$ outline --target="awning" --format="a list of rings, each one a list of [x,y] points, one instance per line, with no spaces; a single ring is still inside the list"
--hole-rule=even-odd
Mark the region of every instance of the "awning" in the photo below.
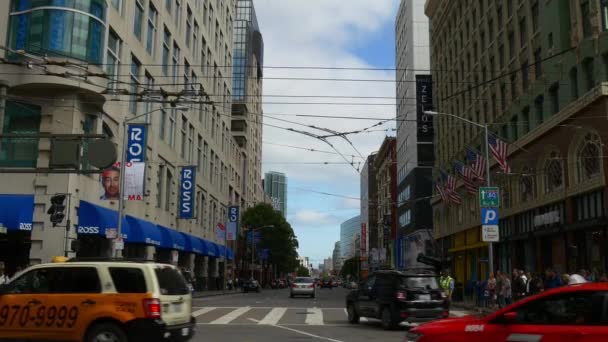
[[[485,242],[479,242],[473,244],[464,246],[456,247],[448,249],[448,253],[453,253],[468,250],[474,249],[487,247],[489,245]]]
[[[160,225],[156,225],[161,231],[162,236],[165,238],[168,243],[167,245],[161,245],[161,247],[169,248],[181,251],[186,251],[186,243],[184,235],[176,230],[171,228],[165,227]]]
[[[183,233],[186,239],[186,247],[193,253],[200,255],[205,255],[206,253],[206,246],[202,241],[201,239],[191,235],[184,233]]]
[[[226,251],[225,247],[221,245],[217,244],[216,245],[218,253],[218,258],[224,258]]]
[[[228,248],[227,251],[227,259],[230,260],[234,260],[234,254],[232,249]]]
[[[215,244],[207,240],[201,239],[201,240],[206,247],[206,251],[207,251],[206,255],[209,256],[214,257],[218,256],[216,246]]]
[[[24,194],[16,194],[12,195],[8,194],[0,195],[0,224],[5,227],[9,231],[31,231],[32,227],[34,204],[34,195]]]
[[[99,206],[86,201],[81,200],[78,209],[78,222],[77,233],[81,235],[99,235],[106,236],[106,229],[110,228],[117,229],[118,215],[117,211]],[[128,240],[129,236],[129,229],[128,222],[124,216],[121,229],[124,240]]]
[[[157,225],[145,220],[141,219],[131,216],[127,216],[126,219],[128,223],[129,227],[129,235],[127,241],[129,243],[140,243],[150,245],[159,246],[159,247],[164,245],[169,246],[172,244],[168,241],[164,241],[163,237],[160,230]]]

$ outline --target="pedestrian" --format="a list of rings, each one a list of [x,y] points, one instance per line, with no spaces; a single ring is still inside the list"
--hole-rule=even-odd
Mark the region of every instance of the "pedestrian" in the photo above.
[[[489,303],[489,307],[493,308],[495,306],[496,302],[497,295],[496,294],[496,288],[497,282],[493,272],[491,272],[489,277],[487,286],[488,290]]]
[[[526,276],[527,280],[525,294],[526,292],[526,296],[530,296],[532,294],[531,290],[532,284],[532,280],[533,278],[531,272],[526,272]]]
[[[561,278],[562,282],[561,286],[564,286],[568,284],[570,279],[570,275],[566,273],[562,274]]]
[[[507,275],[503,275],[503,290],[504,302],[504,306],[509,306],[512,302],[512,286],[511,281]]]
[[[545,271],[545,278],[544,289],[547,289],[545,290],[561,287],[563,284],[562,280],[556,273],[553,269],[549,268]]]
[[[519,276],[519,272],[518,269],[513,269],[511,280],[512,290],[513,296],[513,300],[516,301],[520,299],[520,294],[522,291],[520,287],[521,283],[518,280]]]
[[[519,270],[518,272],[519,292],[520,290],[519,296],[520,298],[524,298],[526,295],[526,291],[527,287],[528,279],[525,274],[524,270]]]
[[[496,279],[497,297],[498,307],[501,308],[503,307],[505,303],[504,292],[504,278],[505,278],[502,272],[497,270],[496,275]]]
[[[452,300],[452,296],[454,288],[454,279],[450,276],[448,271],[444,270],[441,275],[440,280],[440,286],[443,290],[446,295],[447,299],[450,304]]]

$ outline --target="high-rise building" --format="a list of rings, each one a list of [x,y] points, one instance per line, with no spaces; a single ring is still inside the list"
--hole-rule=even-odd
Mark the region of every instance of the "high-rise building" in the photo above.
[[[286,174],[272,171],[265,174],[264,183],[264,189],[267,195],[270,195],[271,203],[275,209],[279,211],[285,216],[287,215],[287,179]]]
[[[377,217],[378,237],[377,241],[379,253],[379,260],[372,260],[373,265],[376,261],[380,264],[389,265],[394,269],[396,265],[396,259],[397,213],[397,209],[395,204],[397,200],[396,153],[396,137],[386,137],[381,147],[374,160],[374,167],[376,171],[376,180],[378,196],[377,208]],[[375,256],[376,252],[371,254]]]
[[[240,172],[243,176],[242,180],[243,198],[241,205],[245,207],[250,207],[257,203],[264,202],[264,193],[261,173],[262,151],[263,113],[262,105],[263,65],[264,47],[263,38],[259,28],[253,0],[236,0],[236,18],[234,24],[234,42],[232,98],[232,133],[241,149]]]
[[[361,187],[360,192],[361,202],[361,220],[361,231],[365,230],[365,244],[366,254],[369,255],[372,249],[378,249],[378,242],[377,207],[378,199],[378,195],[376,177],[375,161],[376,153],[374,153],[367,157],[366,161],[361,171],[360,181]]]
[[[231,133],[233,35],[236,1],[133,1],[129,0],[37,1],[0,1],[0,44],[3,58],[14,63],[0,63],[0,94],[1,132],[15,134],[103,134],[117,147],[119,157],[124,148],[126,122],[146,124],[145,140],[139,145],[145,167],[140,174],[145,192],[125,202],[125,219],[121,226],[125,245],[122,255],[175,263],[193,270],[195,275],[210,279],[220,276],[223,268],[218,263],[225,247],[216,225],[226,222],[228,204],[239,202],[244,195],[241,150]],[[31,263],[46,262],[70,249],[71,241],[79,241],[79,257],[109,255],[113,230],[118,224],[117,212],[120,194],[118,171],[110,169],[102,175],[34,172],[34,168],[46,168],[55,157],[51,152],[54,142],[47,138],[27,138],[15,140],[3,140],[0,153],[0,167],[32,172],[5,174],[11,179],[0,184],[3,221],[9,233],[0,235],[0,258],[10,270]],[[47,213],[52,195],[67,192],[66,221],[72,225],[66,234],[65,228],[52,227]],[[89,142],[80,149],[84,159],[76,165],[82,169],[93,170],[86,160]],[[188,198],[179,198],[186,180],[191,191]],[[185,165],[194,166],[194,172],[182,172]],[[185,199],[190,202],[188,207],[182,206]],[[129,136],[129,141],[142,135]],[[182,215],[186,208],[191,215]]]
[[[340,248],[341,256],[346,259],[352,258],[355,254],[355,252],[359,252],[360,246],[353,245],[353,237],[361,232],[361,216],[356,216],[342,223],[340,227]]]
[[[488,255],[488,245],[481,238],[479,195],[474,191],[468,192],[460,182],[456,185],[462,204],[455,201],[443,202],[438,195],[433,201],[434,233],[446,256],[451,254],[453,273],[458,282],[487,277],[489,256],[494,260],[495,269],[510,270],[515,268],[539,272],[551,267],[559,273],[591,268],[608,269],[607,233],[605,225],[600,223],[606,216],[606,161],[603,146],[608,138],[606,117],[608,69],[608,50],[603,42],[608,28],[608,3],[603,1],[450,1],[428,0],[425,12],[430,19],[432,62],[436,111],[449,113],[489,127],[493,145],[499,147],[491,156],[490,181],[500,189],[499,242],[495,243],[493,255]],[[437,130],[435,147],[438,169],[448,170],[453,160],[465,161],[467,147],[482,153],[486,147],[484,130],[452,117],[438,116],[435,121]]]
[[[424,14],[424,7],[426,0],[402,0],[398,13],[395,27],[396,39],[397,90],[397,152],[398,228],[396,246],[397,267],[401,269],[423,266],[416,262],[416,258],[419,253],[426,253],[432,230],[432,209],[429,201],[425,199],[432,195],[432,168],[434,164],[434,151],[433,144],[434,138],[433,117],[425,114],[424,111],[433,109],[430,69],[429,26],[428,19]]]
[[[341,245],[340,241],[336,241],[334,247],[332,254],[333,266],[333,270],[337,273],[339,273],[341,268],[343,264],[344,259],[342,258],[341,251]]]

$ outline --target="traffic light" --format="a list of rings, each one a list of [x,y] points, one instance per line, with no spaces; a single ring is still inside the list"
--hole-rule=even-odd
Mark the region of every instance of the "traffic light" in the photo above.
[[[46,213],[50,215],[50,220],[55,228],[56,226],[64,220],[65,216],[64,212],[66,208],[64,204],[66,197],[64,193],[59,195],[55,195],[51,197],[51,206]]]

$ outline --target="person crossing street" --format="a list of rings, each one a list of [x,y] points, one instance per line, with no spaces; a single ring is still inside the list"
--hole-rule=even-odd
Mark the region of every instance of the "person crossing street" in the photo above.
[[[444,270],[441,274],[441,276],[439,280],[440,284],[440,286],[443,290],[447,297],[450,304],[452,300],[452,296],[454,288],[454,280],[449,274],[447,270]]]

